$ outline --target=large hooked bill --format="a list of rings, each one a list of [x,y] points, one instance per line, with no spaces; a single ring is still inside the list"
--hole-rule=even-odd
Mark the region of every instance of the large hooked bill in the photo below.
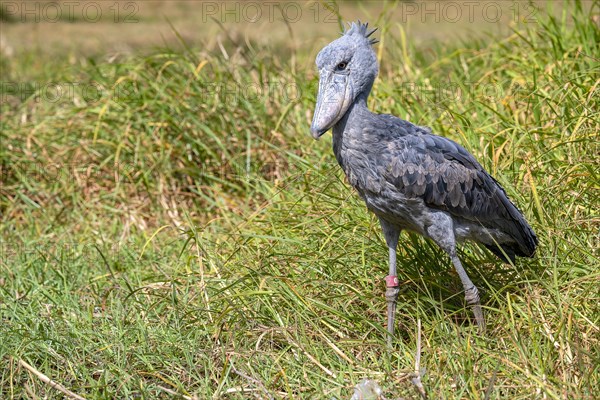
[[[322,71],[319,83],[319,88],[315,110],[310,130],[313,137],[318,139],[341,119],[350,105],[353,97],[351,87],[348,83],[348,75],[330,72]]]

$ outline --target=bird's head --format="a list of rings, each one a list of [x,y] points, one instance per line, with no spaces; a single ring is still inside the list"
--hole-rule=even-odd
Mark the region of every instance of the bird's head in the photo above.
[[[319,88],[316,106],[311,126],[311,133],[316,140],[336,124],[345,114],[356,99],[362,96],[366,99],[370,91],[378,72],[377,58],[371,46],[378,41],[369,38],[377,29],[368,30],[368,25],[359,21],[350,25],[339,38],[329,44],[320,51],[316,59],[316,64],[320,75]]]

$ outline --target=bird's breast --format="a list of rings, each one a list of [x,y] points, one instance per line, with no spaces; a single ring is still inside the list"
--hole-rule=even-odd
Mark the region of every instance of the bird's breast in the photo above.
[[[380,193],[383,189],[386,183],[384,175],[376,161],[376,156],[369,151],[365,150],[360,150],[346,147],[342,149],[338,160],[348,179],[349,183],[361,193],[367,192],[374,193]]]

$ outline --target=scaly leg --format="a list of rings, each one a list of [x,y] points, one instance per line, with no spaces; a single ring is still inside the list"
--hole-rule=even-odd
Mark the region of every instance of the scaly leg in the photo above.
[[[389,251],[389,274],[386,278],[387,323],[387,329],[388,333],[387,338],[387,345],[391,349],[394,332],[396,307],[398,294],[399,294],[399,282],[396,273],[396,250],[401,229],[380,218],[380,222],[386,241]]]
[[[479,330],[482,334],[485,330],[485,323],[479,297],[478,289],[471,281],[463,267],[456,253],[454,248],[450,254],[451,259],[464,287],[466,302],[472,307]]]
[[[430,238],[434,240],[450,257],[453,264],[462,282],[465,292],[465,298],[468,304],[472,307],[479,329],[482,334],[485,329],[485,324],[479,298],[478,290],[469,278],[458,257],[456,251],[456,241],[454,233],[454,223],[451,216],[444,212],[439,212],[429,215],[433,223],[428,227],[427,232]]]
[[[399,282],[397,276],[389,274],[386,278],[386,283],[387,287],[386,291],[387,311],[387,332],[388,330],[387,343],[388,347],[392,348],[392,342],[394,333],[395,323],[395,315],[397,302],[397,298],[399,293]]]

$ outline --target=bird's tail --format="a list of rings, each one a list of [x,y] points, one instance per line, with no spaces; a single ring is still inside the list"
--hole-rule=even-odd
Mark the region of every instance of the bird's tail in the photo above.
[[[512,207],[511,211],[511,215],[515,221],[515,225],[514,228],[516,235],[512,236],[516,239],[515,243],[507,245],[502,244],[502,248],[507,247],[517,256],[531,258],[534,256],[538,243],[538,239],[535,233],[522,214],[513,203],[509,203]]]
[[[495,243],[490,245],[486,244],[486,247],[493,253],[506,262],[510,261],[514,262],[515,256],[533,258],[538,244],[538,239],[535,233],[519,209],[514,205],[498,182],[494,180],[502,193],[499,197],[505,210],[504,215],[504,222],[511,221],[507,224],[504,223],[498,227],[504,230],[515,240],[511,243],[505,243],[499,244]]]
[[[538,245],[538,239],[535,233],[523,215],[513,203],[505,196],[505,205],[513,222],[509,229],[511,235],[515,241],[511,243],[493,244],[484,245],[494,254],[507,263],[511,261],[514,263],[516,256],[532,258]]]

